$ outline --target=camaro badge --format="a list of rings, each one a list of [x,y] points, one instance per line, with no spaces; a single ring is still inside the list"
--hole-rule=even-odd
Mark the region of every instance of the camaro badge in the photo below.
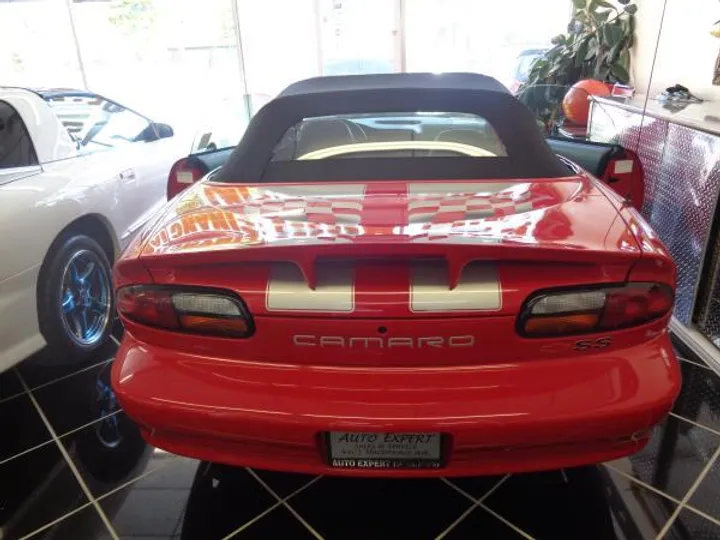
[[[444,336],[402,337],[381,337],[375,336],[371,337],[359,336],[324,336],[299,334],[293,336],[293,344],[297,346],[314,347],[331,347],[355,349],[388,348],[449,348],[474,347],[476,338],[472,335]]]

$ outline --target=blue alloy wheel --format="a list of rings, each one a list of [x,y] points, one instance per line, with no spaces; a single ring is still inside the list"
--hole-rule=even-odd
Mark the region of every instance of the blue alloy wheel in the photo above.
[[[95,252],[84,249],[74,253],[70,258],[64,268],[61,281],[60,300],[61,319],[66,333],[74,342],[82,347],[88,347],[96,345],[103,337],[106,329],[111,319],[111,312],[112,306],[110,278],[105,266]]]
[[[104,381],[102,377],[99,377],[96,382],[97,400],[100,421],[95,423],[95,430],[98,438],[105,448],[116,448],[122,442],[123,437],[118,414],[112,414],[117,412],[119,408],[115,394],[109,384]]]

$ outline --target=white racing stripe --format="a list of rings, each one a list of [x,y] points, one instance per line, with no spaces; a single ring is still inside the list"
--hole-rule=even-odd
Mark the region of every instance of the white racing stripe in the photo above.
[[[315,290],[310,289],[298,266],[291,263],[279,263],[273,265],[268,283],[266,298],[266,310],[271,311],[341,312],[350,314],[354,309],[354,268],[347,264],[334,264],[320,265],[317,269],[317,281]]]
[[[517,183],[510,182],[500,183],[478,182],[456,182],[458,183],[444,182],[440,183],[434,182],[426,182],[422,183],[412,183],[408,184],[408,193],[411,195],[452,195],[461,194],[492,195],[517,185]]]
[[[296,198],[318,197],[327,198],[346,198],[347,201],[360,200],[364,195],[366,184],[317,184],[315,185],[288,185],[256,188],[252,188],[258,192],[257,196],[261,197],[270,196],[277,199]]]
[[[491,264],[479,262],[470,262],[463,270],[458,286],[454,290],[449,289],[448,269],[446,263],[440,261],[436,263],[424,263],[413,265],[411,283],[411,311],[416,312],[477,311],[496,311],[500,309],[502,304],[501,287],[495,266]]]

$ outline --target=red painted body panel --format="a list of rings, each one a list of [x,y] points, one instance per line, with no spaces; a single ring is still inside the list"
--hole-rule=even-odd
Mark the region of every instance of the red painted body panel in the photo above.
[[[568,351],[550,358],[480,366],[420,368],[384,368],[277,365],[188,354],[138,342],[129,334],[124,340],[113,368],[113,386],[126,412],[142,424],[149,442],[163,448],[202,459],[261,468],[325,474],[440,475],[469,475],[563,467],[612,459],[639,450],[646,441],[643,435],[668,412],[679,389],[679,372],[668,336],[665,331],[642,344],[617,351],[578,355]],[[443,432],[450,436],[448,466],[439,470],[406,471],[372,470],[355,471],[332,469],[325,462],[321,433],[328,430],[395,432]]]
[[[665,249],[637,214],[591,176],[544,180],[232,185],[200,182],[176,198],[159,218],[131,244],[115,266],[116,287],[139,284],[202,286],[231,291],[242,298],[254,320],[255,334],[245,339],[214,338],[155,329],[124,319],[126,334],[113,369],[113,385],[127,413],[145,427],[147,440],[163,448],[204,459],[263,468],[333,474],[479,474],[570,466],[615,458],[638,450],[645,442],[644,434],[668,412],[679,389],[679,371],[667,334],[667,317],[635,328],[574,337],[525,339],[516,332],[517,315],[530,294],[549,288],[651,281],[674,286],[675,268]],[[325,461],[322,434],[330,430],[445,432],[449,460],[442,470],[360,471],[330,468]],[[601,349],[577,347],[579,339],[608,339]]]

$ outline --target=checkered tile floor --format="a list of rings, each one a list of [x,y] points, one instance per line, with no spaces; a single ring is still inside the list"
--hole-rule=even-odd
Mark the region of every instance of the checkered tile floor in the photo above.
[[[14,370],[0,375],[0,540],[24,538],[64,540],[105,539],[195,539],[246,538],[413,539],[436,538],[584,540],[599,539],[720,539],[720,377],[681,349],[684,389],[670,418],[656,429],[648,447],[635,456],[602,465],[532,474],[474,478],[419,480],[368,480],[294,475],[228,467],[180,457],[146,446],[107,390],[107,378],[116,344],[112,344],[94,361],[72,369],[57,366],[47,352],[33,357]]]

